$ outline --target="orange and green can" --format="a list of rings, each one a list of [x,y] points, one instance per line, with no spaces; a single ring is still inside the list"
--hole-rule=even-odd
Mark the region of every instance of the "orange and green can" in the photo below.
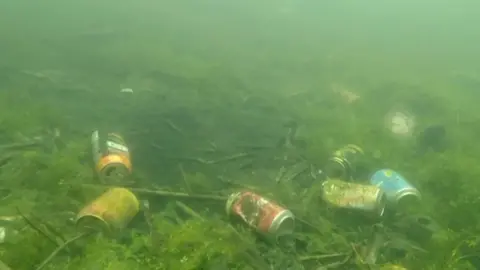
[[[140,204],[136,196],[128,189],[119,187],[109,189],[86,206],[78,213],[76,220],[77,228],[82,231],[96,231],[108,234],[124,229],[133,218],[139,211]]]
[[[93,132],[92,137],[92,151],[95,170],[102,182],[106,184],[124,184],[129,181],[127,180],[132,172],[132,166],[130,152],[125,140],[119,135],[114,133],[101,134],[98,130]]]

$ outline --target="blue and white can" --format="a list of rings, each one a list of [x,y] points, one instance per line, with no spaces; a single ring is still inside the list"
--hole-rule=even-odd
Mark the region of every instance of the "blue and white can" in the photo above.
[[[420,199],[421,195],[419,191],[412,185],[401,175],[393,170],[387,169],[377,170],[370,178],[370,183],[377,186],[385,192],[387,199],[392,205],[404,204],[400,201],[416,201]]]

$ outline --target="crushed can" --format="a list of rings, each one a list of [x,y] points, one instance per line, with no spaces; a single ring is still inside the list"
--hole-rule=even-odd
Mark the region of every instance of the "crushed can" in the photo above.
[[[378,187],[374,185],[370,185],[348,182],[336,179],[329,179],[322,183],[322,199],[326,202],[335,207],[340,208],[363,211],[375,214],[373,216],[382,217],[385,211],[387,200],[385,193]]]
[[[346,180],[348,181],[353,179],[355,175],[356,171],[356,166],[359,160],[364,154],[363,150],[359,147],[353,144],[349,144],[335,151],[329,159],[324,169],[324,171],[328,177],[336,179]]]
[[[402,176],[398,173],[392,170],[388,169],[377,170],[370,178],[370,183],[377,186],[382,189],[385,193],[390,204],[398,209],[408,209],[412,207],[416,206],[421,197],[421,195],[417,189],[412,185]]]
[[[231,217],[236,217],[240,219],[245,223],[262,235],[268,238],[278,240],[278,237],[293,234],[295,225],[295,219],[293,213],[289,210],[257,194],[250,191],[244,191],[230,195],[227,201],[226,207],[227,215]]]
[[[129,149],[124,140],[120,135],[113,133],[102,134],[97,130],[92,133],[92,147],[93,159],[95,170],[98,175],[100,180],[105,184],[125,184],[130,180],[127,180],[132,171],[132,164]]]
[[[140,204],[136,196],[129,190],[125,188],[116,187],[108,189],[108,190],[82,209],[78,214],[76,218],[76,225],[79,230],[84,231],[96,231],[108,234],[114,233],[126,227],[128,224],[139,211]]]

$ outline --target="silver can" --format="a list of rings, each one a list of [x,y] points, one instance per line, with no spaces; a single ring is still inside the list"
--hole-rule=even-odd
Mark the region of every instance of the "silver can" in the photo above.
[[[356,166],[360,159],[364,154],[363,150],[358,146],[351,144],[349,144],[337,150],[332,154],[327,163],[324,169],[325,172],[328,177],[336,179],[346,180],[348,181],[353,179],[355,175],[356,171]]]
[[[368,185],[348,182],[336,179],[327,179],[322,185],[322,199],[335,207],[363,211],[372,213],[376,216],[380,217],[384,214],[387,201],[385,193],[378,187],[374,185]]]

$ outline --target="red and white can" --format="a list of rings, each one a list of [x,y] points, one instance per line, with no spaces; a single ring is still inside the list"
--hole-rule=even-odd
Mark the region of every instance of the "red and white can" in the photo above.
[[[244,191],[230,195],[226,205],[227,214],[232,217],[237,217],[264,236],[276,238],[281,235],[292,234],[295,226],[295,221],[293,213],[289,210],[257,194],[250,191]]]

